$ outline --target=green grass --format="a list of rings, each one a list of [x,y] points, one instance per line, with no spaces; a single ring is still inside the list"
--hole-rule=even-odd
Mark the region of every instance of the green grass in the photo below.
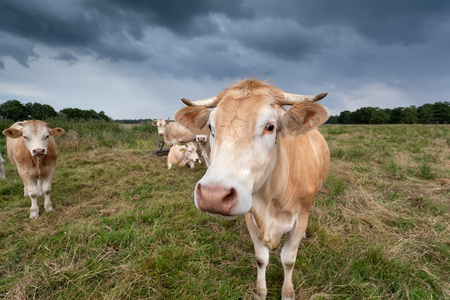
[[[43,208],[43,199],[39,199],[41,214],[37,220],[28,220],[30,201],[23,197],[23,185],[13,164],[7,161],[7,181],[0,181],[0,299],[251,299],[255,293],[256,269],[253,247],[242,217],[232,221],[213,218],[198,211],[193,203],[193,187],[207,169],[204,163],[193,169],[178,167],[168,170],[165,156],[155,156],[157,136],[155,128],[148,124],[125,126],[103,122],[68,123],[55,120],[51,125],[65,128],[66,134],[57,139],[59,154],[58,166],[52,190],[54,212],[46,213]],[[370,126],[351,126],[327,125],[320,128],[329,143],[332,161],[328,180],[317,196],[311,212],[307,238],[300,247],[293,278],[297,297],[308,299],[449,299],[450,257],[449,213],[450,185],[450,126],[394,125]],[[268,299],[280,299],[283,274],[278,247],[272,252],[267,274]],[[6,156],[5,139],[1,138],[1,155]]]

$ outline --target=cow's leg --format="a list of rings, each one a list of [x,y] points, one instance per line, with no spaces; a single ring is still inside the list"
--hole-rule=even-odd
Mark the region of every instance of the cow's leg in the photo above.
[[[50,194],[52,186],[52,180],[55,172],[55,168],[52,168],[52,169],[47,176],[43,179],[41,193],[43,193],[45,198],[44,205],[45,211],[48,212],[53,211],[53,208],[50,196]]]
[[[298,248],[301,241],[305,234],[308,222],[308,217],[309,213],[306,209],[300,213],[294,226],[292,230],[288,234],[281,252],[281,259],[284,270],[284,281],[282,289],[282,299],[295,299],[292,277],[294,267],[297,255]]]
[[[6,179],[5,170],[5,161],[1,155],[0,153],[0,178],[2,179]]]
[[[42,180],[37,180],[38,192],[39,190],[38,194],[38,198],[40,196],[43,196],[42,187]]]
[[[255,252],[255,256],[257,263],[257,281],[256,286],[258,295],[263,299],[265,299],[267,294],[266,279],[265,280],[266,270],[269,260],[269,249],[263,245],[258,236],[258,228],[253,217],[249,212],[245,216],[246,223],[251,237],[254,245]]]
[[[37,198],[39,194],[39,188],[34,178],[28,174],[28,173],[25,169],[21,168],[19,168],[19,174],[24,184],[25,196],[29,196],[31,201],[30,214],[29,218],[34,219],[38,217],[39,215],[39,208],[37,204]]]

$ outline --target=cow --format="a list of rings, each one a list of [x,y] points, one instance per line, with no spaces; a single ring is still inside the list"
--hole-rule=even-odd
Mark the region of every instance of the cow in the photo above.
[[[194,129],[194,131],[189,130],[177,122],[170,122],[168,117],[168,119],[161,119],[153,120],[152,124],[158,128],[158,134],[164,137],[164,142],[160,147],[160,152],[164,146],[164,143],[172,146],[181,143],[185,143],[195,141],[200,149],[203,157],[204,157],[207,166],[209,166],[209,143],[205,137],[205,133],[209,134],[208,129],[198,130],[200,129]]]
[[[0,151],[0,178],[2,179],[6,179],[5,170],[5,161],[2,156]]]
[[[164,143],[170,146],[175,145],[179,143],[186,143],[195,140],[196,135],[180,124],[176,122],[170,122],[168,118],[167,120],[161,119],[156,120],[152,120],[152,124],[158,128],[158,132],[159,136],[164,136]],[[163,143],[160,149],[161,150],[164,145]]]
[[[188,164],[190,168],[194,168],[194,164],[201,162],[197,153],[197,149],[193,142],[189,142],[182,146],[180,145],[175,145],[171,147],[167,157],[167,161],[168,169],[172,169],[171,168],[173,164],[177,164],[181,166]]]
[[[254,247],[257,264],[257,277],[256,286],[258,295],[264,299],[267,294],[265,274],[269,259],[269,251],[279,244],[283,234],[287,234],[281,253],[281,259],[284,271],[284,281],[281,293],[283,299],[295,299],[292,275],[299,245],[306,232],[309,211],[315,196],[325,181],[329,170],[330,154],[326,141],[317,128],[329,118],[328,110],[323,106],[315,102],[325,97],[327,93],[307,96],[287,93],[265,82],[248,78],[239,82],[214,97],[203,100],[192,101],[184,98],[180,99],[188,106],[176,112],[175,119],[190,130],[210,128],[210,165],[203,177],[197,182],[194,192],[194,201],[197,208],[212,215],[229,219],[245,213],[245,219]],[[290,109],[283,108],[291,104]]]
[[[38,120],[22,121],[15,123],[9,128],[4,130],[3,134],[7,136],[6,141],[8,158],[16,165],[19,174],[24,184],[24,197],[29,196],[31,200],[30,219],[36,219],[39,215],[39,208],[37,204],[37,198],[43,195],[45,199],[44,204],[44,208],[48,212],[53,210],[50,194],[52,184],[52,180],[56,170],[57,156],[57,151],[54,138],[62,135],[65,131],[61,128],[50,128],[48,123]]]

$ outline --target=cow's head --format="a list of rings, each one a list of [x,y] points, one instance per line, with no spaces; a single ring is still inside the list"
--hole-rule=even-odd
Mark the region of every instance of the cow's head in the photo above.
[[[199,157],[197,151],[197,149],[193,142],[187,142],[184,148],[184,154],[185,158],[195,163],[199,162]]]
[[[198,209],[217,215],[225,217],[231,217],[243,214],[249,211],[252,205],[252,195],[258,191],[267,181],[276,164],[278,147],[277,138],[280,134],[287,135],[297,135],[304,134],[326,121],[328,117],[328,109],[314,102],[326,97],[327,93],[310,96],[298,95],[286,93],[261,81],[247,80],[239,83],[224,91],[217,96],[203,100],[193,101],[182,98],[183,102],[189,106],[178,111],[174,117],[177,121],[192,131],[206,128],[210,128],[211,164],[206,173],[197,184],[195,190],[195,203]],[[283,109],[283,105],[293,105],[289,110]],[[211,112],[208,108],[214,108]]]
[[[154,126],[157,126],[159,136],[163,136],[165,132],[166,128],[165,126],[170,122],[170,116],[167,120],[163,119],[161,119],[153,120],[152,123]]]
[[[14,139],[22,137],[24,141],[26,148],[30,151],[31,155],[35,157],[40,158],[46,155],[49,143],[50,136],[56,137],[61,136],[65,131],[61,128],[48,128],[49,124],[45,122],[37,120],[30,120],[32,121],[27,121],[15,123],[22,128],[9,128],[3,131],[4,135]]]

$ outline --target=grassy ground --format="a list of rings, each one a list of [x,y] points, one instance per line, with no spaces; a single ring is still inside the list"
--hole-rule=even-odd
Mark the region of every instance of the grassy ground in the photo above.
[[[0,298],[15,299],[251,299],[254,294],[256,263],[253,258],[253,248],[242,217],[232,221],[216,219],[198,211],[193,204],[193,186],[206,170],[204,163],[193,169],[179,167],[167,170],[166,157],[154,156],[155,140],[159,140],[153,127],[147,124],[126,128],[116,124],[88,122],[74,124],[55,121],[51,125],[64,127],[67,134],[57,139],[60,155],[52,195],[55,212],[45,213],[42,199],[38,200],[42,215],[35,221],[28,220],[30,200],[23,197],[22,183],[13,164],[7,161],[7,181],[0,181]],[[450,257],[449,213],[450,185],[450,126],[386,126],[324,126],[320,128],[329,143],[332,159],[329,178],[317,197],[311,213],[307,239],[301,245],[293,277],[297,296],[307,299],[449,299]],[[280,299],[283,276],[278,247],[272,254],[267,274],[268,299]],[[7,156],[2,138],[2,155]]]

